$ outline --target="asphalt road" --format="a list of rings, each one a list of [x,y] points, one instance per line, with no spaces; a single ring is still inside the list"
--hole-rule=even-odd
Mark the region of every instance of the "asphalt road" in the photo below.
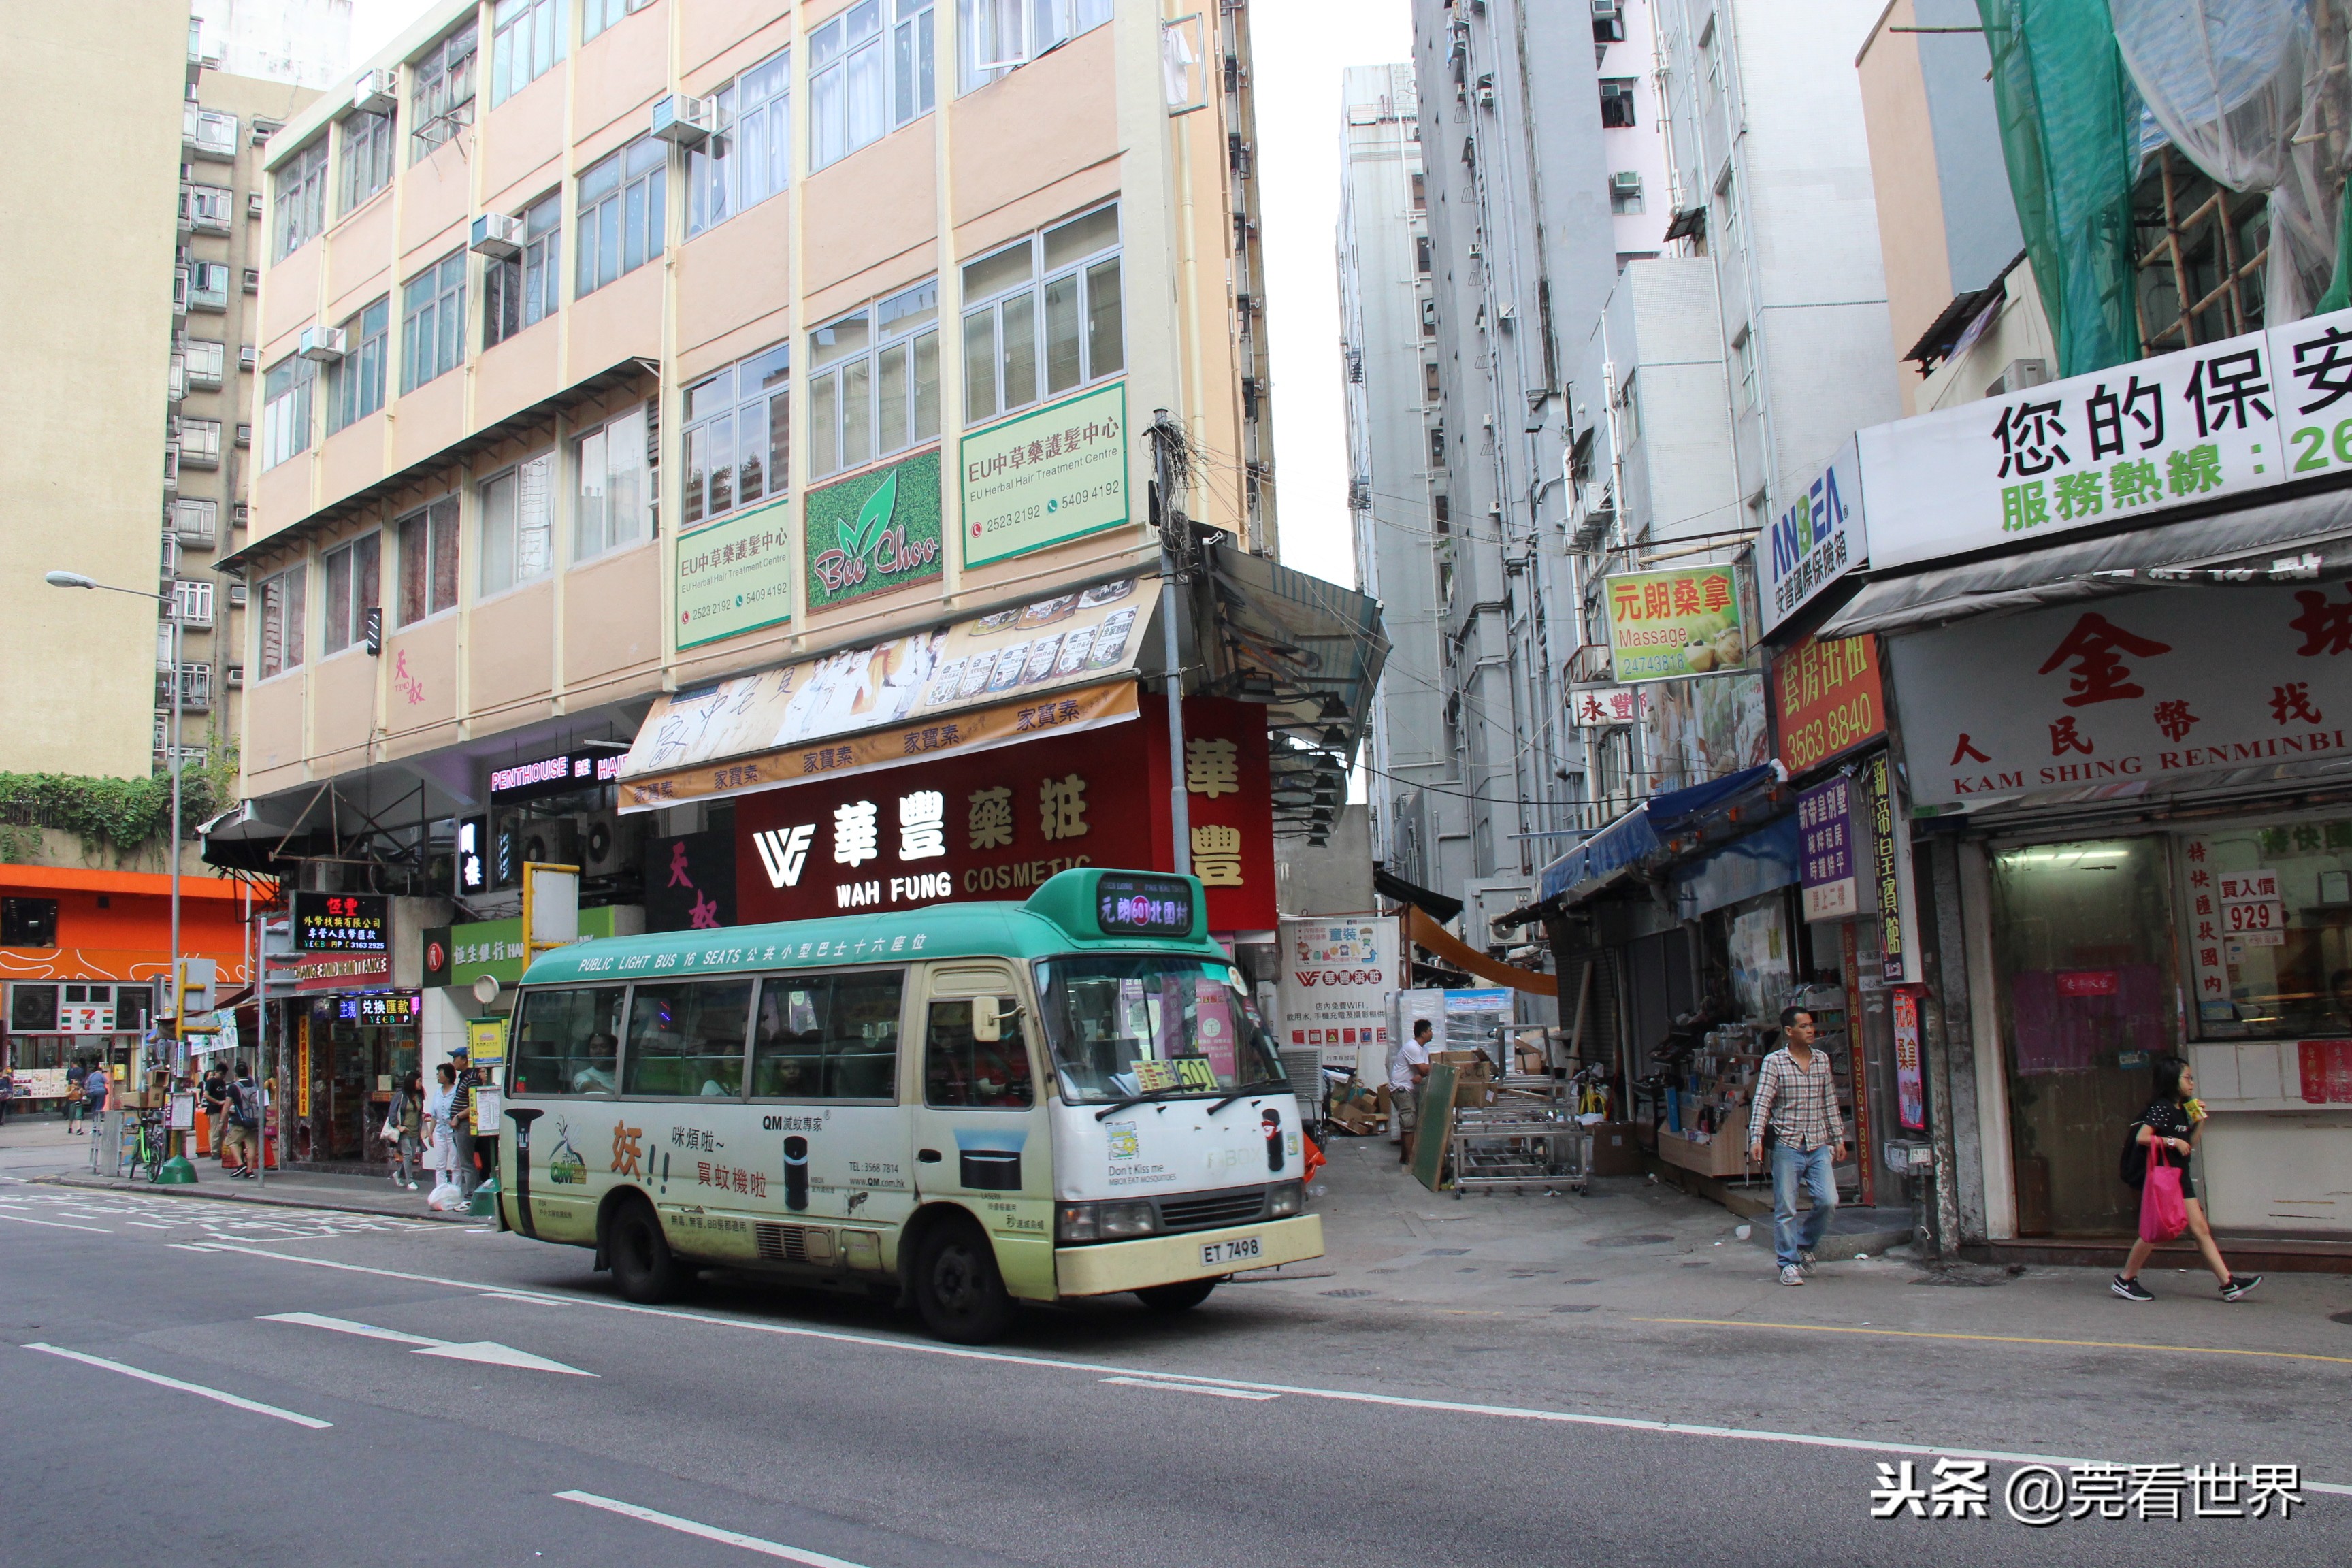
[[[5,1184],[0,1202],[0,1561],[30,1568],[170,1558],[198,1564],[747,1564],[763,1560],[898,1568],[1008,1563],[1134,1565],[1971,1563],[2340,1564],[2352,1555],[2352,1449],[2343,1415],[2352,1354],[2195,1361],[2119,1348],[1759,1333],[1535,1310],[1468,1322],[1321,1300],[1317,1282],[1230,1287],[1186,1320],[1157,1321],[1127,1302],[1029,1314],[1013,1342],[982,1352],[937,1345],[885,1309],[721,1279],[672,1309],[629,1307],[580,1253],[461,1227]],[[2075,1520],[2028,1529],[2003,1510],[2005,1478],[2033,1455],[2058,1460],[2301,1463],[2305,1501],[2287,1519]],[[1933,1469],[1935,1450],[1988,1456],[1990,1518],[1872,1520],[1880,1462]]]

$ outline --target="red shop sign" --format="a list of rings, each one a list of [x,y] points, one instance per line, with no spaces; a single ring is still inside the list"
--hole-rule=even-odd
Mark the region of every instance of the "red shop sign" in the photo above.
[[[1887,716],[1875,637],[1864,635],[1826,641],[1806,637],[1772,662],[1770,677],[1773,731],[1779,759],[1792,776],[1813,769],[1885,733]]]
[[[2119,995],[2121,990],[2120,972],[2113,970],[2078,970],[2058,972],[2055,976],[2057,994],[2068,997],[2105,997]]]

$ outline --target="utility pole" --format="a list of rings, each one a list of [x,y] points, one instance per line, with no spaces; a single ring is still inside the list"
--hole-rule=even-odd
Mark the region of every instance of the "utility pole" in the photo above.
[[[1163,655],[1167,674],[1168,741],[1171,780],[1171,867],[1180,875],[1190,871],[1189,809],[1185,779],[1185,738],[1181,706],[1183,689],[1179,618],[1184,595],[1179,592],[1191,543],[1189,521],[1176,503],[1176,445],[1181,438],[1166,408],[1154,409],[1152,437],[1162,560],[1160,613],[1163,627]]]

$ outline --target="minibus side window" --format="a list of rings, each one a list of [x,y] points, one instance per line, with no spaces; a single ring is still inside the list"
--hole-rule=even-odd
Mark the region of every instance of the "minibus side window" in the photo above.
[[[535,1097],[612,1093],[615,1087],[615,1068],[626,994],[625,985],[528,991],[521,996],[515,1021],[509,1091]]]
[[[1034,1080],[1016,998],[995,998],[998,1039],[982,1040],[974,1037],[971,1000],[934,1001],[929,1005],[926,1041],[925,1104],[941,1108],[1027,1108],[1034,1102]]]
[[[798,974],[771,978],[763,984],[754,1026],[751,1093],[761,1098],[888,1100],[896,1098],[896,1066],[905,972],[875,971],[828,974]]]
[[[740,1097],[742,1089],[746,1024],[753,982],[744,981],[684,981],[636,985],[630,1012],[624,1091],[630,1096],[677,1096]]]

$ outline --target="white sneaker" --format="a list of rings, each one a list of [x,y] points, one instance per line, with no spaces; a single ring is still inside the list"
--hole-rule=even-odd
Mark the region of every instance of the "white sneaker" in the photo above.
[[[1782,1265],[1779,1271],[1779,1283],[1784,1286],[1802,1286],[1805,1282],[1801,1267],[1795,1264]]]

